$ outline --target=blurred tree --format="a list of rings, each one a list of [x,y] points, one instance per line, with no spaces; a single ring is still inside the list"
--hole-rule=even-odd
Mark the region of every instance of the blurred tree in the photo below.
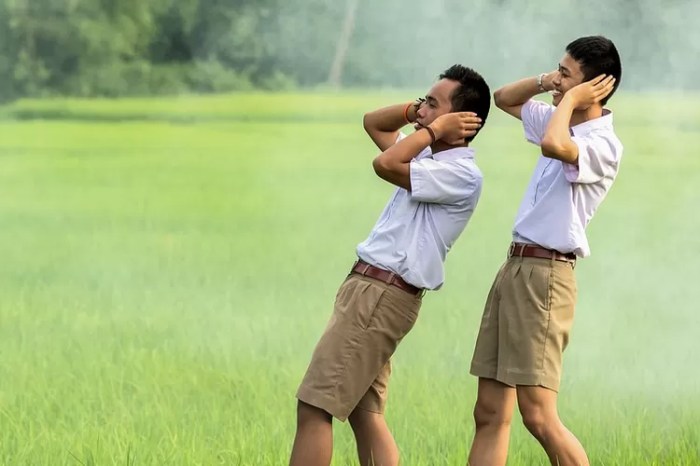
[[[23,96],[160,94],[188,91],[216,92],[257,87],[267,89],[285,88],[296,83],[306,87],[329,83],[334,86],[423,86],[441,70],[458,61],[476,68],[494,85],[554,67],[566,43],[578,36],[601,33],[610,36],[619,46],[625,70],[625,88],[667,87],[696,89],[700,64],[690,58],[700,52],[700,31],[693,22],[700,12],[700,2],[693,0],[671,0],[661,3],[650,0],[592,0],[585,4],[572,0],[549,2],[542,0],[497,0],[411,2],[388,0],[359,8],[359,0],[332,2],[325,0],[95,0],[0,0],[0,101]]]
[[[6,2],[0,0],[0,99],[0,103],[9,100],[17,94],[13,74],[17,64],[17,46],[14,35],[11,30],[11,20]]]
[[[162,0],[159,4],[153,6],[154,23],[156,33],[151,36],[148,55],[151,61],[155,63],[186,63],[192,61],[194,57],[193,37],[193,31],[196,20],[196,14],[199,7],[199,0]]]
[[[328,82],[331,86],[338,88],[341,84],[343,67],[356,21],[356,13],[359,0],[346,0],[346,10],[341,31],[339,35],[333,60],[329,73]]]

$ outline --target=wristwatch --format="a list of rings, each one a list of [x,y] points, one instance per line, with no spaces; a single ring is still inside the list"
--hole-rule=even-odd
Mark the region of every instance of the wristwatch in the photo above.
[[[546,92],[546,90],[543,85],[543,79],[546,75],[546,73],[542,73],[537,76],[537,81],[538,89],[542,92]]]

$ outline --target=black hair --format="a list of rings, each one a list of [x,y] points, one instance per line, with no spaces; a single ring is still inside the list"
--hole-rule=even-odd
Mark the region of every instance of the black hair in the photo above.
[[[465,112],[467,111],[476,113],[481,119],[482,129],[489,114],[491,97],[490,90],[487,84],[481,75],[472,69],[458,64],[455,64],[440,74],[439,79],[447,79],[459,82],[460,84],[453,92],[451,96],[452,112]],[[474,140],[475,135],[465,140],[469,141]]]
[[[575,60],[579,63],[584,75],[584,81],[590,80],[601,74],[612,75],[615,79],[613,90],[605,99],[601,100],[602,106],[610,99],[617,89],[621,82],[622,68],[619,54],[615,46],[612,41],[602,36],[588,36],[579,38],[570,43],[566,48],[566,52]]]

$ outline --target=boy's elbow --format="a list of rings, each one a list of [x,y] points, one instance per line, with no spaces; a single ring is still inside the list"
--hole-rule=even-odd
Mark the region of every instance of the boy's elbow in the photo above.
[[[503,88],[499,88],[501,89],[496,90],[493,95],[494,103],[499,109],[504,109],[505,105],[503,101]]]
[[[562,143],[550,137],[545,136],[542,141],[540,146],[541,146],[542,155],[549,158],[560,160],[564,162],[571,163],[577,158],[576,147]]]
[[[363,127],[365,130],[365,131],[369,132],[370,116],[370,114],[369,113],[365,113],[363,116]]]
[[[378,131],[378,122],[376,117],[375,112],[368,112],[363,115],[363,127],[368,134],[372,134],[374,132]]]
[[[382,153],[373,160],[372,164],[375,174],[379,177],[385,180],[388,180],[400,173],[400,164],[398,165],[394,162],[392,162]]]
[[[545,136],[541,142],[541,150],[543,155],[551,158],[555,157],[559,154],[561,150],[561,146],[556,141],[551,138]]]
[[[380,177],[383,177],[383,173],[384,175],[388,169],[388,168],[382,155],[379,155],[373,159],[372,165],[375,173]]]

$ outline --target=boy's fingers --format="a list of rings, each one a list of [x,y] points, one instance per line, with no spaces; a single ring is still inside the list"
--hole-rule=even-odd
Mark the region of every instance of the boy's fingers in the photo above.
[[[601,74],[594,78],[590,81],[591,85],[596,85],[600,83],[606,76],[605,74]]]

